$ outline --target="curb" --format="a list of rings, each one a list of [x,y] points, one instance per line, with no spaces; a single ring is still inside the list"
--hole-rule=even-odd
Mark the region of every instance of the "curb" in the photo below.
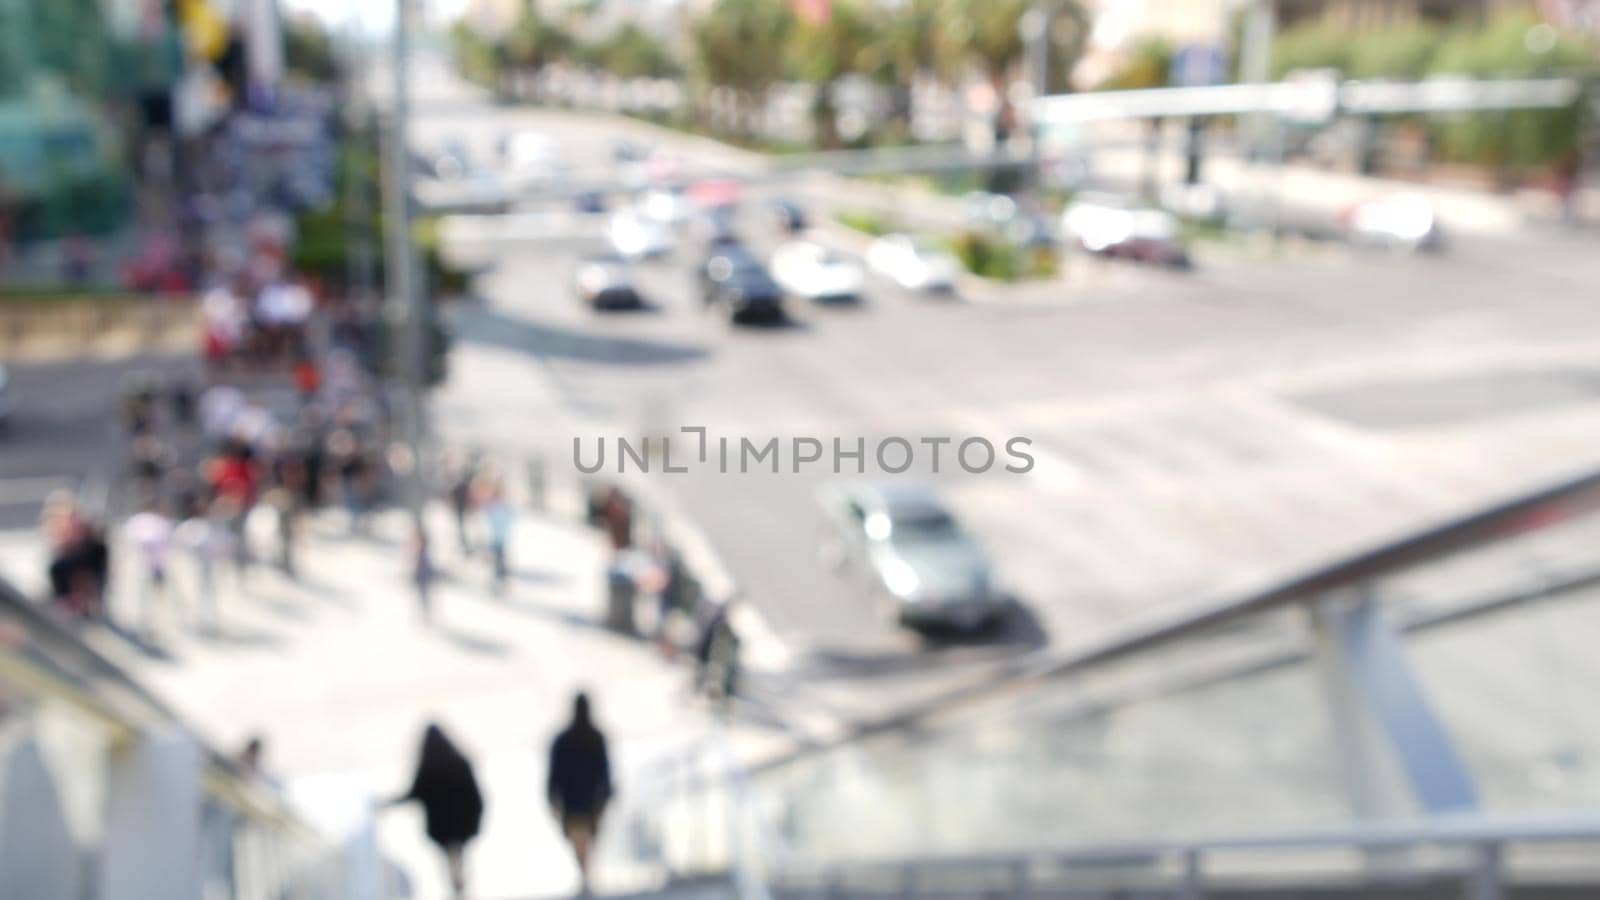
[[[723,604],[740,599],[740,587],[702,529],[665,493],[637,472],[618,476],[617,485],[656,520],[666,541],[676,549],[685,568],[701,586],[704,597],[714,603]],[[740,637],[747,660],[755,669],[782,670],[792,666],[799,654],[780,638],[765,617],[749,602],[734,605],[729,615],[729,622]]]

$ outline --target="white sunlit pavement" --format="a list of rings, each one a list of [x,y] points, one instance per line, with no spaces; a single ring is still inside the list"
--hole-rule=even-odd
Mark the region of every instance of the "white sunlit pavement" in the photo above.
[[[710,709],[689,693],[689,667],[666,658],[650,641],[620,636],[601,627],[608,549],[599,535],[566,520],[522,514],[517,523],[511,556],[513,576],[503,597],[492,594],[486,558],[462,559],[447,509],[430,508],[430,528],[444,575],[435,590],[433,627],[422,626],[406,560],[407,517],[401,510],[378,513],[367,536],[348,536],[342,513],[329,511],[309,520],[300,546],[297,583],[264,566],[250,570],[242,593],[224,573],[220,627],[208,634],[192,626],[183,595],[193,591],[193,572],[182,558],[173,568],[172,595],[154,617],[146,646],[108,632],[90,631],[89,640],[170,704],[219,750],[233,753],[254,733],[265,737],[265,769],[320,821],[346,820],[365,794],[380,802],[407,789],[424,725],[437,720],[474,760],[487,804],[483,832],[468,854],[472,897],[558,896],[576,890],[576,871],[542,796],[548,743],[569,716],[573,692],[587,689],[611,746],[620,807],[652,790],[647,775],[664,755],[704,738],[713,727]],[[424,836],[420,809],[407,805],[378,813],[379,848],[422,898],[446,896],[442,858]],[[625,816],[607,818],[596,888],[635,888],[647,874],[624,864]],[[125,549],[117,547],[113,616],[125,625],[140,622],[138,576]],[[25,588],[40,554],[19,534],[4,543],[3,572]],[[734,732],[731,740],[766,738]]]

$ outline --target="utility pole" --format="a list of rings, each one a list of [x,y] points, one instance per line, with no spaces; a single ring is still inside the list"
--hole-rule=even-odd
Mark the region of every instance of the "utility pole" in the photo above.
[[[412,235],[412,200],[410,186],[408,47],[411,0],[396,0],[396,17],[392,59],[393,93],[385,170],[385,199],[388,234],[387,271],[391,305],[387,313],[388,331],[403,389],[405,440],[411,457],[407,480],[406,503],[420,536],[425,495],[423,457],[424,407],[422,369],[424,361],[423,344],[426,334],[427,301],[419,283],[419,267]]]

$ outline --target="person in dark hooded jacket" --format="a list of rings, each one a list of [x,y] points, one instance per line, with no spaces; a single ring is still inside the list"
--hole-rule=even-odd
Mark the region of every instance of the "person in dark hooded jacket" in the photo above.
[[[425,814],[427,835],[445,852],[454,896],[461,897],[465,891],[464,853],[465,845],[478,834],[483,812],[483,801],[470,762],[456,747],[437,724],[430,724],[425,731],[415,776],[409,791],[394,802],[401,803],[414,800],[421,803]]]
[[[547,797],[574,851],[584,891],[588,890],[590,852],[605,808],[611,797],[613,789],[605,738],[592,722],[588,697],[580,691],[574,698],[572,723],[554,739],[551,747],[547,785]]]

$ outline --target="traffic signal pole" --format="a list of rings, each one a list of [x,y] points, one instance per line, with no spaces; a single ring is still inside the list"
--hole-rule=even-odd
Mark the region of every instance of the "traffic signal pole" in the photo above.
[[[427,300],[419,282],[420,271],[413,236],[409,138],[409,36],[411,0],[396,0],[396,18],[392,49],[393,95],[388,133],[384,191],[387,214],[387,271],[390,308],[386,311],[390,334],[399,333],[395,357],[402,385],[405,444],[410,456],[406,479],[405,504],[420,535],[425,495],[423,456],[424,417],[423,370]]]

